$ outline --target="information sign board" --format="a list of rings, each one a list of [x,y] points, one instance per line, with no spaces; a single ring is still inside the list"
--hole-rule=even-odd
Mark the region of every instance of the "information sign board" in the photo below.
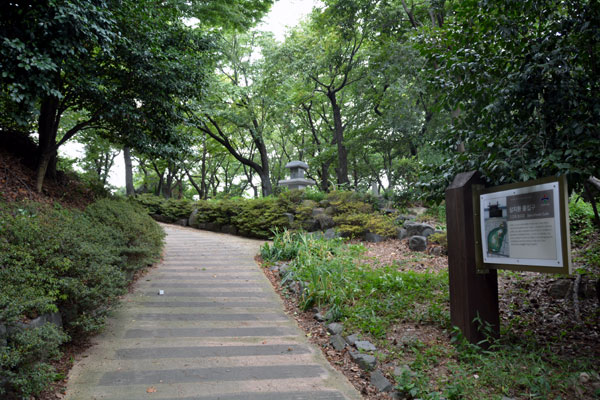
[[[568,214],[568,201],[565,177],[552,177],[539,180],[484,189],[476,191],[475,208],[476,217],[475,222],[476,226],[477,264],[478,269],[506,269],[569,274],[571,270],[570,244]]]

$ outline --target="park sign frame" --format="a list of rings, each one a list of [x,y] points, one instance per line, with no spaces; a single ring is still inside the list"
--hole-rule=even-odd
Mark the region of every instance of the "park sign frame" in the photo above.
[[[485,273],[490,269],[504,269],[518,271],[529,271],[545,273],[568,274],[572,273],[571,246],[570,241],[567,181],[565,175],[558,177],[551,177],[488,188],[481,185],[473,185],[473,208],[474,216],[476,269],[478,273]]]

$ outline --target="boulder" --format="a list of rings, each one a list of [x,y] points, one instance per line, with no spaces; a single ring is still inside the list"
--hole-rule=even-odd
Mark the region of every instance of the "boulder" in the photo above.
[[[295,218],[294,214],[290,213],[283,213],[283,216],[287,218],[289,224],[293,223]]]
[[[283,263],[285,264],[280,265],[279,270],[280,277],[284,278],[289,274],[291,267],[289,264]]]
[[[325,214],[330,215],[328,216],[333,216],[335,212],[334,208],[331,206],[329,206],[325,208]]]
[[[370,375],[371,384],[380,392],[389,392],[393,390],[393,386],[389,380],[384,375],[381,370],[374,370]]]
[[[332,217],[331,216],[324,213],[322,213],[315,216],[315,219],[319,224],[321,230],[326,230],[334,227],[335,223]]]
[[[363,341],[357,340],[359,341],[355,341],[355,345],[358,350],[367,351],[376,351],[376,348],[371,342],[367,341]]]
[[[364,235],[364,240],[368,242],[374,243],[378,243],[383,241],[386,239],[382,236],[371,232],[366,232]]]
[[[317,207],[317,203],[315,201],[306,199],[308,200],[303,200],[301,204],[302,207],[307,208],[313,209]]]
[[[328,200],[324,199],[320,201],[318,202],[320,203],[318,203],[320,207],[325,208],[325,209],[330,206],[330,204]]]
[[[346,346],[346,342],[344,340],[341,335],[337,334],[333,335],[330,339],[330,343],[334,349],[338,351],[342,351],[345,347]]]
[[[315,219],[309,219],[305,221],[302,223],[304,229],[309,232],[314,232],[320,230],[320,223]]]
[[[413,215],[409,215],[401,214],[399,215],[397,215],[395,219],[396,224],[401,225],[408,221],[414,220],[417,217]]]
[[[170,217],[158,214],[152,214],[150,215],[155,221],[165,223],[171,223],[175,221],[176,220]]]
[[[407,230],[403,228],[398,227],[396,230],[396,235],[397,239],[401,240],[407,238],[408,236]]]
[[[342,333],[343,329],[343,324],[334,322],[327,325],[327,331],[333,335],[338,335]]]
[[[404,366],[399,366],[394,368],[393,375],[396,376],[401,377],[405,375],[409,377],[414,377],[418,376],[418,374],[411,370],[411,368],[407,365],[402,365]]]
[[[182,226],[184,227],[188,226],[188,219],[186,218],[181,218],[183,219],[179,219],[173,223],[176,225]]]
[[[353,334],[346,337],[346,342],[351,345],[354,346],[357,340],[358,341],[360,339],[359,334]]]
[[[408,208],[408,212],[417,216],[424,214],[427,210],[427,208],[423,207],[411,207],[413,208]]]
[[[232,235],[237,235],[238,231],[236,227],[232,225],[225,225],[221,227],[221,232],[224,233]]]
[[[315,313],[314,317],[317,321],[322,322],[324,322],[326,319],[323,315],[322,313],[318,312],[316,313]]]
[[[353,361],[355,362],[364,370],[370,371],[374,368],[376,364],[376,360],[374,356],[357,352],[350,351],[350,355]]]
[[[324,214],[324,208],[317,207],[312,210],[312,216],[315,217],[319,215]]]
[[[409,239],[409,249],[413,251],[425,251],[427,247],[427,238],[423,236],[414,236]]]
[[[188,225],[192,227],[197,228],[198,220],[198,215],[199,211],[198,209],[194,209],[190,215],[188,219]]]
[[[329,228],[324,232],[323,237],[326,239],[335,239],[341,237],[340,233],[338,232],[333,228]]]
[[[435,233],[435,228],[428,224],[420,223],[409,221],[404,224],[404,228],[407,230],[407,234],[409,237],[416,236],[424,236],[426,237],[434,233]]]

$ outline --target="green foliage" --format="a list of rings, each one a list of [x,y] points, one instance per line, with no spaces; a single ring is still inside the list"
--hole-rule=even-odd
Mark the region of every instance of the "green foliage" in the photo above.
[[[586,242],[590,237],[595,228],[593,224],[594,212],[591,204],[584,201],[582,197],[574,193],[569,200],[569,213],[571,237],[574,244],[580,245]]]
[[[447,234],[445,233],[435,233],[429,236],[428,237],[428,241],[432,243],[440,245],[446,252],[448,248],[448,243]]]
[[[441,198],[445,187],[458,172],[478,170],[493,185],[522,181],[559,174],[568,176],[570,186],[578,188],[590,175],[598,175],[600,163],[596,149],[600,147],[600,136],[597,123],[600,113],[594,93],[598,93],[600,77],[596,59],[600,53],[600,36],[597,27],[600,23],[600,9],[595,0],[541,0],[521,1],[504,0],[500,1],[465,1],[452,3],[453,10],[441,29],[424,32],[418,45],[430,61],[429,66],[432,87],[444,93],[444,108],[453,111],[455,117],[438,144],[440,149],[446,152],[446,161],[434,166],[433,182],[423,182]],[[460,142],[464,146],[465,152],[455,151]]]
[[[309,188],[304,189],[302,193],[304,199],[311,200],[317,202],[317,203],[323,200],[327,197],[327,193],[323,192],[316,188],[311,187],[307,187]]]
[[[38,393],[54,380],[55,372],[53,367],[48,363],[60,356],[59,346],[68,340],[68,336],[53,324],[48,323],[38,328],[25,330],[16,330],[7,336],[7,346],[0,346],[0,395],[8,395],[17,393],[23,398],[27,398]]]
[[[369,266],[357,265],[357,261],[364,250],[361,246],[347,245],[340,240],[329,240],[319,239],[307,234],[282,232],[276,234],[272,246],[265,245],[262,250],[263,257],[269,261],[288,260],[292,255],[296,255],[290,264],[291,270],[290,276],[305,283],[305,290],[301,299],[301,306],[306,309],[316,306],[330,309],[329,315],[345,320],[345,324],[350,328],[356,328],[377,337],[382,337],[390,325],[399,321],[408,320],[439,324],[445,328],[449,317],[445,306],[448,302],[448,273],[428,274],[398,271],[394,268],[373,269]],[[413,304],[422,304],[415,308]]]
[[[240,200],[240,206],[236,213],[231,220],[233,225],[237,227],[238,231],[244,235],[261,238],[267,238],[272,236],[273,229],[278,228],[284,228],[288,226],[288,219],[283,215],[287,210],[282,205],[276,197],[266,197],[252,200]]]
[[[133,272],[159,259],[164,234],[158,225],[147,215],[142,207],[123,200],[104,199],[92,204],[84,211],[63,209],[59,204],[53,207],[34,203],[12,204],[0,204],[0,281],[0,324],[9,327],[8,346],[2,348],[2,370],[7,381],[0,380],[0,390],[10,393],[26,395],[38,392],[52,376],[52,368],[45,362],[57,354],[58,346],[68,338],[64,332],[51,326],[21,332],[18,322],[52,312],[60,311],[66,333],[73,337],[85,335],[100,329],[109,310],[124,292]]]
[[[359,237],[368,232],[374,233],[386,237],[390,237],[396,234],[396,228],[392,218],[373,213],[352,213],[348,212],[334,217],[334,220],[341,234],[346,237],[355,238]]]

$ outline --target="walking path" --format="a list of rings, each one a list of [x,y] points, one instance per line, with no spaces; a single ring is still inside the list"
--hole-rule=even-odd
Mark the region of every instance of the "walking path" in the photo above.
[[[294,321],[283,312],[282,302],[254,261],[261,242],[220,234],[164,225],[167,235],[164,261],[138,282],[134,293],[129,295],[108,323],[104,332],[95,339],[96,343],[74,366],[69,376],[66,399],[73,400],[109,399],[114,400],[152,399],[157,400],[344,400],[357,400],[362,398],[341,373],[331,368],[319,350],[309,343]],[[159,290],[164,290],[164,295],[158,295]]]

